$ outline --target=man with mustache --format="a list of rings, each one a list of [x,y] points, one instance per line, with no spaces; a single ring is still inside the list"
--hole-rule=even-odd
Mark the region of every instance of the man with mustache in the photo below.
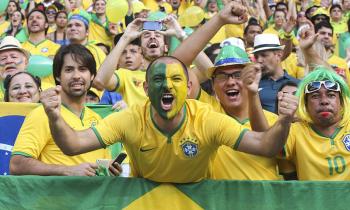
[[[12,36],[6,36],[2,41],[0,45],[0,101],[3,101],[4,93],[3,81],[4,81],[7,76],[11,76],[17,73],[18,72],[25,71],[26,67],[27,67],[28,61],[30,55],[28,51],[24,50],[18,40]]]
[[[108,150],[102,149],[72,157],[64,155],[54,142],[50,132],[48,119],[45,114],[43,106],[39,106],[30,113],[26,118],[17,137],[13,150],[10,165],[10,173],[14,175],[46,175],[69,176],[95,176],[95,170],[97,169],[96,160],[110,158],[110,154]],[[82,129],[99,124],[100,116],[88,108],[84,106],[86,94],[90,87],[93,79],[96,74],[96,63],[91,53],[82,45],[71,44],[63,47],[58,51],[54,59],[53,66],[53,72],[56,84],[58,84],[62,87],[61,96],[62,101],[61,112],[64,120],[71,126],[77,129]],[[110,171],[114,174],[119,174],[119,171],[112,166]],[[42,95],[41,100],[46,100],[46,96]]]

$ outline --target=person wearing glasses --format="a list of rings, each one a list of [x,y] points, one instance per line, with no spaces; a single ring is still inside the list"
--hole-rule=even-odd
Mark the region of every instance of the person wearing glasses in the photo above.
[[[289,136],[281,156],[286,159],[291,161],[295,164],[298,177],[299,180],[349,180],[350,176],[350,172],[349,168],[350,164],[350,125],[349,121],[350,113],[350,91],[348,86],[344,80],[333,71],[323,67],[318,67],[305,77],[299,85],[297,93],[299,97],[299,106],[297,112],[300,122],[293,123],[290,130]]]

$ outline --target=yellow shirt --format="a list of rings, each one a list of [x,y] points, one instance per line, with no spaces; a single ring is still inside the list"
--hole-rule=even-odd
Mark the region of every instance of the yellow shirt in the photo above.
[[[267,158],[265,157],[247,154],[242,152],[234,151],[230,148],[226,146],[220,146],[216,156],[213,162],[213,166],[212,175],[214,179],[220,179],[243,180],[279,180],[277,168],[277,162],[276,158]],[[225,112],[218,100],[214,97],[209,95],[202,90],[199,99],[201,101],[209,104],[213,107],[215,111],[225,114]],[[278,117],[274,114],[270,112],[264,110],[264,113],[269,125],[273,125]],[[235,118],[234,119],[240,124],[247,129],[251,130],[250,122],[248,118],[243,121],[240,121]]]
[[[342,20],[343,21],[337,22],[339,23],[331,21],[330,22],[333,28],[333,33],[336,35],[340,35],[338,34],[346,32],[348,31],[347,22]],[[335,41],[334,43],[336,43]]]
[[[345,60],[335,55],[332,55],[327,61],[333,68],[336,72],[336,73],[344,78],[348,85],[350,85],[350,75],[349,69]]]
[[[5,21],[1,23],[0,26],[0,32],[1,34],[5,32],[6,28],[7,30],[10,25],[10,22],[9,21]]]
[[[286,70],[289,75],[293,77],[298,79],[302,79],[304,76],[304,68],[297,65],[297,58],[296,53],[292,53],[280,64],[282,64],[282,68]]]
[[[125,69],[120,69],[114,72],[118,79],[118,85],[115,91],[121,94],[123,99],[129,107],[130,107],[135,104],[139,104],[144,103],[147,99],[143,86],[144,80],[145,82],[146,71],[139,70],[133,71]]]
[[[330,137],[326,137],[316,131],[308,124],[302,122],[298,122],[292,124],[288,139],[285,147],[283,156],[287,159],[293,161],[296,167],[299,180],[350,180],[350,134],[349,130],[350,128],[350,122],[342,128],[336,130],[334,134]]]
[[[227,38],[226,37],[225,27],[221,27],[219,30],[209,42],[212,44],[216,43],[220,43]]]
[[[39,55],[47,57],[51,57],[53,58],[60,47],[61,46],[57,44],[51,41],[51,40],[46,39],[41,42],[37,44],[32,43],[30,40],[28,40],[22,44],[22,47],[32,54],[33,55]]]
[[[113,46],[113,36],[106,33],[106,31],[104,27],[92,21],[91,21],[89,25],[89,34],[88,38],[90,42],[91,41],[93,40],[98,43],[102,43],[107,45],[111,47]]]
[[[240,25],[234,24],[229,24],[225,25],[226,38],[227,37],[239,37],[243,38],[244,28],[244,24],[238,24]]]
[[[233,119],[225,115],[213,111],[210,106],[195,100],[188,99],[185,103],[184,108],[184,117],[177,129],[171,133],[160,130],[155,123],[150,110],[150,102],[148,101],[142,105],[136,105],[121,112],[114,113],[103,119],[93,130],[100,141],[102,145],[110,145],[119,140],[123,143],[130,158],[131,171],[134,176],[146,178],[158,182],[164,182],[183,183],[196,182],[209,177],[210,159],[215,156],[217,148],[221,145],[226,145],[233,148],[237,148],[244,134],[244,128]]]
[[[106,55],[99,47],[92,43],[88,43],[88,44],[84,46],[91,52],[95,59],[96,63],[96,68],[98,71],[100,67],[104,60],[105,60],[106,56]]]
[[[106,149],[102,149],[74,156],[65,156],[55,143],[51,135],[47,116],[42,105],[32,111],[25,119],[16,140],[13,150],[12,155],[21,155],[33,158],[41,161],[47,164],[74,165],[80,164],[86,162],[96,162],[97,159],[110,159],[110,152]],[[72,127],[77,130],[81,130],[97,124],[101,119],[101,117],[90,109],[85,107],[80,118],[65,107],[61,105],[61,113],[64,120]]]

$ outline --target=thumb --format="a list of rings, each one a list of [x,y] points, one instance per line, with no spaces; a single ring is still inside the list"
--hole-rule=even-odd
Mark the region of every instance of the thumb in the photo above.
[[[57,85],[55,89],[55,90],[58,96],[59,95],[60,95],[62,90],[62,86],[61,85]]]

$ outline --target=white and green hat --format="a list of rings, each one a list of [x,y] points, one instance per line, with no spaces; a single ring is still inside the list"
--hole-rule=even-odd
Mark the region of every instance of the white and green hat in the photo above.
[[[219,67],[225,66],[242,65],[244,66],[250,63],[251,63],[249,57],[244,48],[244,44],[242,40],[237,38],[230,38],[228,39],[223,41],[221,44],[222,47],[218,55],[215,60],[214,67],[209,68],[207,73],[209,78],[211,78],[216,69]]]

